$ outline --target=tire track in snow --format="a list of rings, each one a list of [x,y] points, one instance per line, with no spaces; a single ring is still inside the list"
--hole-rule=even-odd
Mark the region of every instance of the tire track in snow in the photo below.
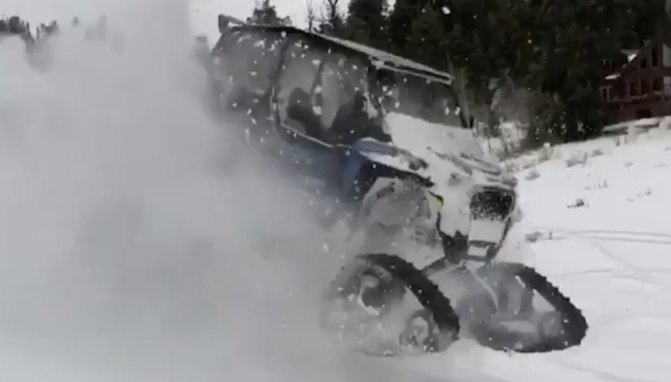
[[[590,376],[589,380],[601,380],[613,382],[656,382],[648,379],[642,379],[621,377],[613,373],[581,365],[571,362],[557,360],[552,362],[553,363],[558,366],[585,374],[587,374]]]
[[[551,231],[550,237],[541,239],[547,241],[556,240],[574,240],[585,244],[593,248],[599,253],[629,271],[620,272],[614,270],[601,269],[554,275],[557,277],[571,277],[600,274],[620,279],[638,282],[651,288],[651,292],[665,300],[667,296],[667,289],[657,281],[656,276],[671,274],[671,269],[655,270],[639,266],[623,258],[612,250],[605,247],[601,242],[606,241],[614,241],[634,243],[659,244],[657,240],[635,239],[636,236],[642,237],[669,238],[669,241],[662,241],[663,245],[671,245],[671,234],[655,232],[645,232],[609,230],[565,230],[545,227],[536,229],[536,231],[542,230]],[[611,320],[606,320],[601,324],[606,324],[610,321],[616,322],[622,318],[615,317]],[[557,232],[565,236],[557,238],[551,234]],[[597,236],[593,234],[600,234],[606,236]],[[622,236],[632,236],[627,238]],[[615,237],[606,237],[610,235]]]
[[[624,277],[621,275],[617,275],[617,273],[610,269],[594,269],[592,270],[581,271],[573,272],[569,272],[556,275],[553,277],[564,278],[568,278],[590,276],[609,276]],[[640,268],[648,272],[655,275],[671,275],[671,269],[660,269]]]
[[[658,287],[658,289],[661,289],[654,280],[654,275],[648,271],[619,256],[609,249],[591,239],[579,238],[579,241],[582,241],[596,249],[601,253],[613,261],[636,273],[642,277],[638,281],[644,281]]]
[[[624,280],[638,282],[651,288],[650,292],[662,299],[667,300],[667,288],[659,284],[655,276],[661,275],[666,276],[671,275],[671,269],[651,269],[639,266],[623,258],[612,250],[605,247],[601,242],[608,241],[609,237],[589,236],[590,233],[599,233],[603,235],[614,235],[611,241],[642,242],[646,244],[657,244],[655,240],[647,240],[643,239],[636,241],[632,238],[616,237],[626,235],[633,236],[671,238],[671,234],[651,232],[591,230],[572,231],[548,228],[543,229],[553,232],[559,232],[565,236],[557,238],[552,236],[541,240],[549,241],[557,239],[562,240],[572,240],[583,243],[593,248],[600,254],[626,269],[620,273],[616,270],[597,269],[554,275],[558,278],[597,275],[602,275]],[[593,326],[602,328],[608,327],[630,320],[636,316],[626,315],[617,315],[603,319]],[[645,315],[640,317],[668,320],[671,310],[664,309],[657,315]],[[664,245],[671,245],[671,239],[667,244],[664,240]],[[631,382],[624,378],[623,382]],[[619,382],[617,379],[610,379]]]
[[[543,240],[554,240],[573,239],[584,243],[594,248],[600,253],[615,262],[632,271],[636,280],[654,287],[658,294],[663,294],[665,288],[661,287],[655,278],[655,273],[648,269],[640,267],[616,254],[598,242],[611,241],[660,245],[671,245],[671,234],[656,232],[644,232],[624,230],[570,230],[558,229],[550,227],[536,227],[535,231],[542,234],[540,231],[549,231],[549,236]],[[667,238],[670,240],[664,240],[646,239],[646,237],[659,238]],[[565,236],[557,238],[554,235],[555,232]],[[626,276],[613,271],[613,275],[622,276]],[[531,236],[527,235],[528,240]]]
[[[671,245],[671,234],[658,232],[645,232],[622,230],[567,230],[558,228],[546,227],[532,227],[531,230],[539,234],[544,235],[540,238],[534,238],[537,240],[560,240],[573,237],[581,237],[601,241],[609,241],[647,244],[658,245]],[[530,233],[527,237],[533,237],[534,233]]]

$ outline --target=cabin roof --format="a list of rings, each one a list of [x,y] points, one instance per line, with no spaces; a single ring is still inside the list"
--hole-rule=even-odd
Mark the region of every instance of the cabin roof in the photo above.
[[[378,49],[351,41],[322,34],[310,32],[291,26],[272,26],[252,25],[246,24],[232,27],[231,31],[242,30],[259,30],[277,33],[283,33],[297,35],[331,45],[335,45],[352,52],[372,58],[374,64],[393,69],[400,69],[418,75],[428,76],[438,80],[450,83],[454,80],[454,77],[448,73],[440,71],[426,65],[418,63],[409,59]]]

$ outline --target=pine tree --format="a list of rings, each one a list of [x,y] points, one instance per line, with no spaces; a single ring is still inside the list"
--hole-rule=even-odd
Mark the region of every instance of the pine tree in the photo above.
[[[344,35],[348,38],[374,47],[385,48],[389,45],[388,36],[388,25],[387,20],[388,4],[388,0],[352,0],[349,4]]]
[[[253,11],[252,16],[247,18],[246,22],[251,24],[264,25],[287,25],[291,24],[290,18],[286,17],[283,18],[279,17],[275,6],[270,4],[270,0],[257,0],[255,9]]]
[[[343,34],[343,28],[345,23],[340,8],[341,0],[324,0],[323,7],[318,28],[320,33],[328,34],[337,36]]]
[[[584,139],[600,134],[605,122],[605,114],[599,91],[599,84],[601,80],[601,63],[603,59],[610,58],[621,49],[627,41],[635,40],[636,36],[630,27],[634,22],[634,15],[631,9],[633,3],[614,0],[567,0],[548,7],[536,7],[537,25],[535,29],[535,43],[541,53],[538,62],[532,69],[529,76],[531,86],[538,88],[562,106],[561,121],[548,126],[552,133],[567,141]]]
[[[447,45],[447,41],[440,14],[436,11],[428,7],[422,11],[412,22],[405,35],[410,35],[406,38],[407,44],[402,50],[404,54],[412,57],[416,60],[439,69],[446,70]]]
[[[448,6],[449,0],[396,0],[388,18],[389,28],[389,35],[391,44],[390,49],[403,54],[413,54],[412,52],[416,50],[408,40],[408,32],[412,27],[415,20],[421,17],[427,17],[422,13],[427,12],[431,13],[432,23],[439,19],[440,25],[433,25],[438,29],[433,32],[437,34],[443,32],[447,23],[447,15],[445,11],[451,8]]]

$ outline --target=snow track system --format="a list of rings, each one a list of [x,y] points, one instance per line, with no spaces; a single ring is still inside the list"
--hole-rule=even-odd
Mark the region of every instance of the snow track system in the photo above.
[[[482,345],[496,350],[507,351],[512,351],[520,353],[537,353],[563,350],[580,344],[585,336],[588,328],[587,322],[581,311],[564,295],[560,292],[558,288],[549,282],[546,277],[538,273],[535,269],[521,264],[509,263],[496,265],[507,270],[512,277],[516,277],[528,288],[535,291],[547,301],[556,311],[561,313],[560,327],[557,331],[559,336],[547,338],[534,344],[525,346],[519,346],[516,333],[512,330],[508,331],[500,327],[488,336],[479,335],[475,339]]]
[[[498,275],[502,275],[504,279],[490,282],[487,293],[477,295],[474,299],[469,291],[479,288],[475,284],[466,286],[466,293],[458,297],[448,298],[454,294],[441,283],[432,281],[425,273],[398,256],[381,254],[359,255],[346,264],[331,285],[324,297],[322,312],[322,326],[336,332],[341,340],[345,331],[356,336],[369,337],[368,330],[361,330],[363,326],[379,328],[388,325],[388,321],[404,322],[391,330],[382,330],[387,337],[385,346],[369,346],[366,339],[356,339],[354,346],[350,340],[349,347],[356,351],[373,356],[391,356],[418,355],[445,351],[454,341],[461,338],[473,340],[485,347],[499,351],[523,353],[535,353],[557,351],[580,345],[587,332],[588,324],[581,311],[546,278],[531,267],[514,263],[497,263],[486,265],[472,273],[483,275],[493,270]],[[408,341],[409,324],[419,317],[425,320],[425,339]],[[530,334],[499,319],[499,313],[504,310],[513,312],[513,321],[522,321],[533,328]],[[325,316],[336,310],[349,321],[351,316],[357,316],[356,323],[328,324]],[[513,306],[507,293],[508,284],[517,284],[517,291],[522,290],[519,306]],[[474,317],[468,313],[474,304],[489,307],[492,313]],[[539,296],[552,311],[539,314],[533,307],[535,296]],[[380,281],[366,287],[361,279],[372,276]],[[408,343],[412,343],[413,351],[404,351]],[[342,301],[337,307],[333,310],[335,300]],[[408,300],[413,300],[414,308],[409,308]],[[447,279],[453,278],[447,270],[445,275]],[[470,271],[459,270],[462,276]],[[402,333],[388,336],[395,330]],[[412,333],[417,333],[413,326]]]

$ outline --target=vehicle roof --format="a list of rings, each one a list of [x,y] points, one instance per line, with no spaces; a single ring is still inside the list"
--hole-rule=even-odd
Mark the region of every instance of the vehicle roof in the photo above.
[[[401,57],[385,51],[347,40],[326,35],[307,31],[291,26],[270,26],[245,24],[231,27],[231,31],[257,30],[274,33],[283,33],[297,35],[316,41],[330,45],[339,47],[348,51],[369,57],[379,62],[382,67],[386,67],[393,70],[397,69],[417,75],[433,77],[435,79],[449,84],[454,80],[453,76],[447,73],[439,71],[426,65],[418,63],[409,59]]]

